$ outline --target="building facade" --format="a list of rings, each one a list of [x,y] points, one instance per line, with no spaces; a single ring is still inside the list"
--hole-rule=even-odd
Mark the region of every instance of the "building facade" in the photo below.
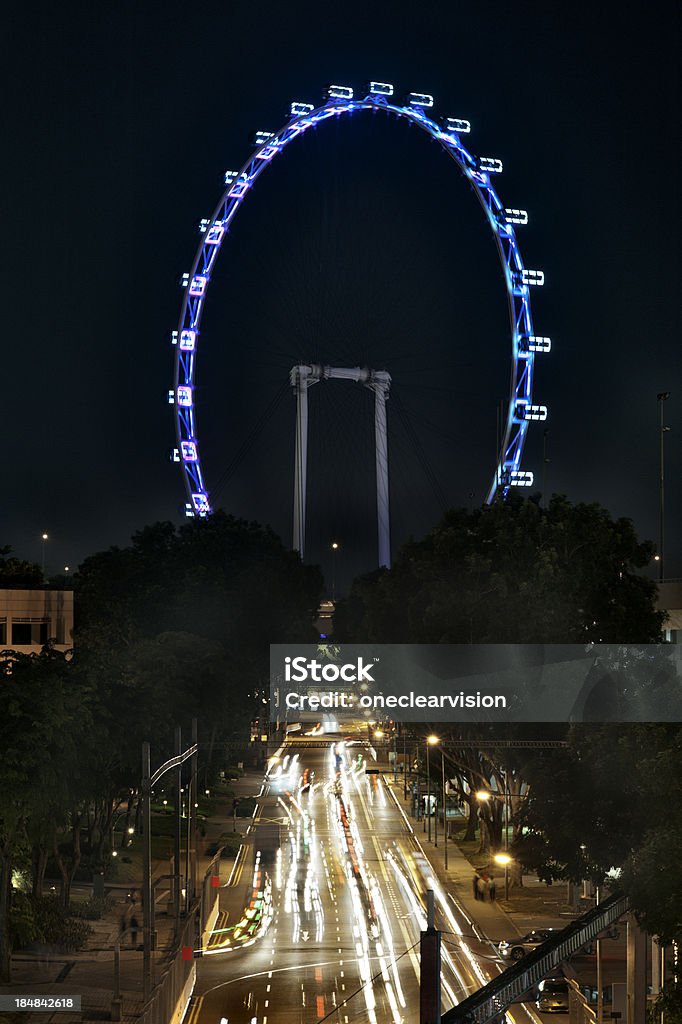
[[[0,651],[9,649],[26,654],[39,654],[44,645],[50,640],[54,641],[55,650],[68,651],[73,645],[74,593],[70,590],[57,590],[46,588],[18,588],[14,589],[0,589]]]

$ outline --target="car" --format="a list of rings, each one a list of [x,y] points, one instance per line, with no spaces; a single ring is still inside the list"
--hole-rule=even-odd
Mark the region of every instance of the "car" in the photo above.
[[[569,986],[565,978],[559,976],[544,979],[538,986],[538,996],[536,1004],[539,1011],[548,1013],[555,1012],[567,1013],[569,1009]]]
[[[522,959],[526,954],[534,949],[557,933],[558,929],[549,928],[545,929],[535,929],[531,931],[524,936],[502,941],[498,944],[498,950],[502,957],[516,961]]]

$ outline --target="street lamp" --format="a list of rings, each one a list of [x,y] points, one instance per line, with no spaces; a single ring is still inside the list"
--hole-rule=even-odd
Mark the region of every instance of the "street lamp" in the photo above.
[[[507,774],[505,770],[504,785],[504,795],[496,794],[486,790],[478,790],[475,794],[477,800],[484,803],[495,797],[504,801],[504,817],[503,821],[504,843],[504,853],[496,854],[493,859],[500,864],[505,864],[505,899],[508,899],[508,891],[509,891],[507,866],[512,860],[508,853],[509,845],[509,808],[508,797]]]
[[[45,575],[45,545],[49,537],[46,531],[41,534],[41,548],[42,560],[41,564],[43,579]]]
[[[332,558],[332,602],[335,606],[335,595],[336,573],[336,553],[339,548],[339,543],[335,541],[331,542]]]
[[[448,849],[447,847],[448,833],[447,799],[446,792],[445,765],[444,752],[441,747],[441,760],[442,782],[443,804],[444,823],[443,827],[444,833],[444,865],[446,872],[448,868]]]
[[[439,737],[433,734],[426,737],[427,769],[427,787],[426,810],[428,821],[428,841],[431,842],[431,801],[430,778],[430,747],[439,743]],[[437,847],[437,820],[435,824],[436,832],[436,840],[435,844]]]
[[[509,865],[512,861],[512,857],[507,853],[498,853],[493,858],[496,863],[504,866],[505,874],[505,900],[508,900],[509,896],[509,880],[508,869]]]
[[[660,522],[659,527],[659,582],[664,581],[664,439],[665,433],[670,431],[670,427],[664,425],[663,418],[663,404],[670,396],[670,392],[666,392],[657,393],[660,415],[660,438],[659,513]]]

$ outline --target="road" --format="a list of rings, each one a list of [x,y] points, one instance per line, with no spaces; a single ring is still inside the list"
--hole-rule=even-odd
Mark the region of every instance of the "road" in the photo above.
[[[435,890],[436,927],[442,931],[442,999],[444,1011],[495,976],[500,969],[494,951],[463,912],[441,888],[409,824],[380,776],[364,773],[374,763],[367,743],[326,739],[313,746],[310,741],[290,740],[270,769],[248,835],[248,841],[228,885],[221,889],[220,916],[208,948],[198,963],[198,983],[185,1024],[220,1024],[223,1017],[233,1024],[318,1024],[328,1017],[340,1024],[398,1024],[419,1019],[419,934],[426,926],[425,891]],[[534,1009],[514,1007],[513,1024],[539,1023]]]

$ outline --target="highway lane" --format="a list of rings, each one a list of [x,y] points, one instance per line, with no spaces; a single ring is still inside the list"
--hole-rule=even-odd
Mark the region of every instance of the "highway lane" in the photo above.
[[[232,1024],[317,1024],[327,1017],[342,1024],[397,1024],[418,1018],[419,934],[426,927],[425,890],[432,887],[436,895],[436,926],[443,931],[443,1010],[464,998],[498,972],[491,947],[441,888],[409,824],[379,776],[364,774],[365,763],[373,764],[367,744],[336,741],[313,748],[294,741],[287,744],[278,762],[272,764],[248,837],[249,846],[238,867],[231,887],[221,891],[221,917],[207,954],[199,961],[196,997],[186,1019],[187,1024],[219,1024],[224,1017]],[[513,1020],[518,1024],[522,1011],[514,1010]]]

